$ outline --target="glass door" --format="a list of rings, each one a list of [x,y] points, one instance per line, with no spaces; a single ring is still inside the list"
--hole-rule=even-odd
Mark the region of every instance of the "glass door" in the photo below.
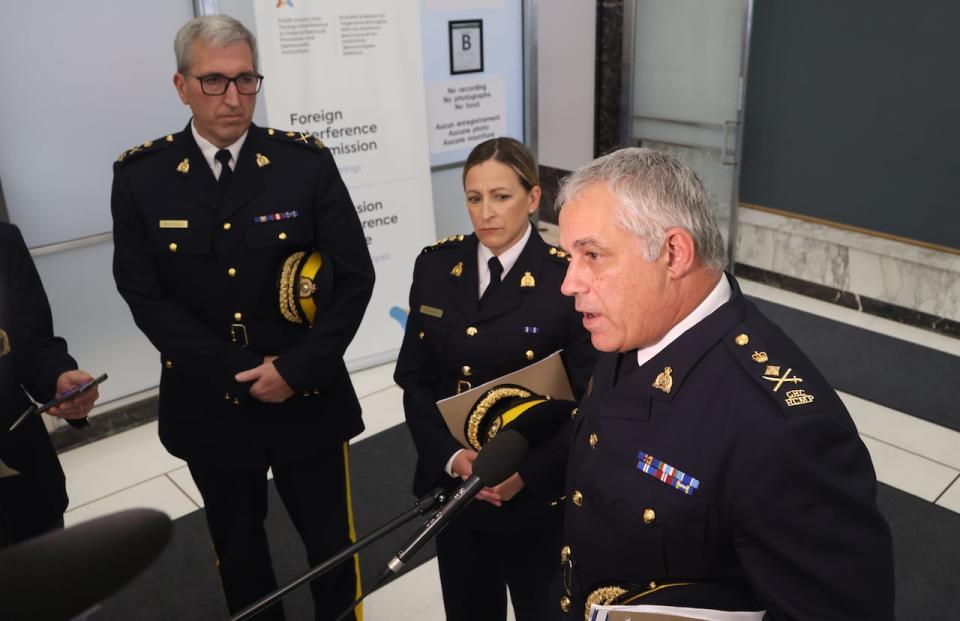
[[[626,0],[624,4],[624,50],[626,94],[629,99],[623,140],[628,144],[649,147],[675,155],[697,171],[710,190],[732,267],[733,247],[736,237],[736,207],[738,199],[739,159],[750,22],[753,0]]]

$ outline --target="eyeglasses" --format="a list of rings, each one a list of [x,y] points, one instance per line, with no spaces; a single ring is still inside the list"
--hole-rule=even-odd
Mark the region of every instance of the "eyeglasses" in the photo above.
[[[204,94],[210,96],[216,96],[224,94],[232,81],[234,83],[239,94],[248,95],[258,94],[264,76],[259,74],[245,73],[231,78],[220,74],[213,74],[202,76],[194,76],[200,83],[201,89]]]

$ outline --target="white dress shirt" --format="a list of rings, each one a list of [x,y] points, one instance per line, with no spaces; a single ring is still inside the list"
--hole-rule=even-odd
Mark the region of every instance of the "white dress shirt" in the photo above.
[[[191,130],[194,138],[204,158],[213,172],[215,178],[219,180],[222,165],[215,157],[220,148],[213,144],[198,133],[193,121],[191,121]],[[246,130],[238,140],[225,148],[231,152],[231,158],[229,162],[231,169],[235,171],[238,154],[247,136],[249,130]]]
[[[508,249],[499,255],[497,255],[503,268],[501,276],[501,281],[504,279],[519,257],[531,234],[532,226],[528,223],[525,232],[521,238]],[[478,296],[482,296],[490,281],[489,259],[495,256],[493,252],[481,243],[478,243],[477,249],[478,269]]]

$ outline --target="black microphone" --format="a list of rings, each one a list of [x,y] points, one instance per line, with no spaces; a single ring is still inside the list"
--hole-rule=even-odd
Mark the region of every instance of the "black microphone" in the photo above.
[[[485,487],[497,485],[517,471],[530,449],[530,445],[522,435],[512,430],[504,430],[484,445],[473,464],[473,473],[453,495],[396,554],[389,562],[382,576],[398,573],[406,562],[463,510],[466,505]]]
[[[60,620],[70,619],[90,608],[118,590],[151,563],[163,550],[171,534],[171,520],[162,512],[146,509],[132,509],[111,514],[64,529],[45,534],[0,551],[0,619]]]

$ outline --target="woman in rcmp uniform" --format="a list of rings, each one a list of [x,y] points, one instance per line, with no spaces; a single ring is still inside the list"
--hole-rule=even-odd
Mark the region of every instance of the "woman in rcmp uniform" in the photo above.
[[[421,497],[437,486],[452,488],[470,476],[477,452],[460,444],[449,432],[435,402],[531,364],[560,349],[575,397],[581,397],[596,356],[571,300],[559,293],[569,260],[565,253],[545,243],[528,219],[539,207],[541,192],[534,158],[522,144],[510,138],[494,138],[475,147],[465,163],[463,180],[467,207],[475,233],[448,237],[424,249],[415,265],[406,331],[394,378],[404,390],[404,412],[418,453],[413,492]],[[549,604],[549,582],[557,566],[561,514],[551,503],[559,494],[550,487],[557,475],[554,456],[534,450],[517,473],[498,486],[483,490],[464,512],[437,536],[437,552],[445,609],[448,621],[506,619],[506,587],[508,585],[517,621],[542,619]]]

